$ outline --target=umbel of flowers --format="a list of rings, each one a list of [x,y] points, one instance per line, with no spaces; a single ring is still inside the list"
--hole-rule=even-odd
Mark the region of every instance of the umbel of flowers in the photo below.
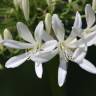
[[[76,63],[83,69],[94,74],[96,74],[96,67],[89,61],[85,58],[86,55],[88,51],[88,46],[92,46],[92,45],[96,44],[96,25],[94,25],[95,19],[95,14],[91,7],[91,5],[87,4],[85,8],[85,16],[87,24],[87,26],[84,30],[82,27],[82,22],[81,17],[79,12],[76,12],[75,20],[71,30],[70,34],[66,39],[65,36],[66,31],[65,33],[64,25],[57,14],[53,14],[52,16],[49,14],[47,14],[45,18],[45,22],[41,21],[40,21],[36,27],[34,33],[34,37],[31,33],[27,26],[22,22],[17,22],[17,28],[19,36],[25,41],[19,41],[13,40],[11,34],[10,35],[7,39],[2,39],[0,35],[0,44],[1,44],[9,48],[13,48],[23,50],[25,50],[25,53],[21,54],[20,55],[11,57],[5,64],[5,67],[8,68],[13,68],[18,67],[22,64],[27,60],[31,60],[34,62],[35,70],[36,74],[38,78],[42,78],[43,70],[43,63],[50,62],[50,60],[56,56],[57,55],[59,55],[59,64],[60,62],[58,69],[58,83],[60,87],[64,84],[66,77],[67,73],[67,69],[68,63],[69,60]],[[26,20],[28,20],[29,16],[29,7],[27,7],[29,3],[25,3],[26,1],[27,0],[22,0],[19,2],[23,2],[21,7],[20,4],[15,0],[14,1],[14,2],[17,8],[17,4],[23,10],[24,14]],[[51,27],[53,31],[52,32],[53,35],[49,35],[51,34]],[[25,4],[27,4],[25,9]],[[79,39],[77,38],[78,36],[79,38]],[[28,13],[26,13],[27,11]],[[8,33],[8,30],[7,31]],[[57,38],[54,38],[55,37]]]

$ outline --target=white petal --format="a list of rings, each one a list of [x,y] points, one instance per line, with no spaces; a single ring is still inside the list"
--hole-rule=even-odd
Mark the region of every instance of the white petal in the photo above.
[[[89,33],[86,37],[86,41],[87,43],[88,41],[87,46],[92,46],[96,41],[96,31]]]
[[[82,26],[82,22],[81,17],[78,11],[76,14],[76,15],[74,24],[72,28],[72,30],[68,38],[67,37],[67,41],[69,41],[69,42],[74,40],[74,39],[78,37],[82,37],[82,31],[83,33]]]
[[[90,28],[91,33],[92,32],[96,30],[96,25],[94,25],[94,26]]]
[[[37,52],[37,53],[32,55],[30,58],[32,61],[36,62],[40,62],[44,63],[47,62],[57,55],[58,51],[57,49],[49,52],[43,51]]]
[[[29,4],[29,0],[22,0],[22,10],[24,14],[26,21],[30,20],[29,19],[29,9],[30,11]]]
[[[2,42],[4,46],[11,48],[22,49],[33,48],[33,45],[29,43],[19,42],[20,41],[8,40],[3,40],[3,42]]]
[[[82,24],[81,17],[79,13],[80,12],[76,12],[76,15],[73,27],[76,28],[82,28]]]
[[[73,39],[69,38],[69,41],[68,39],[66,40],[65,41],[67,47],[70,48],[77,48],[76,41],[77,43],[77,38]]]
[[[14,68],[19,66],[25,62],[29,57],[29,53],[24,53],[24,54],[16,56],[13,57],[8,60],[5,65],[6,68]]]
[[[38,78],[42,78],[43,70],[42,64],[37,62],[35,62],[35,71]]]
[[[47,51],[51,51],[56,48],[57,44],[57,41],[55,40],[52,40],[45,42],[42,47],[42,50]]]
[[[43,21],[40,21],[35,30],[35,31],[34,35],[36,40],[39,41],[43,40],[42,39],[42,37],[44,30],[44,28]]]
[[[83,69],[91,73],[96,74],[96,68],[92,63],[85,59],[83,59],[82,63],[77,64]]]
[[[59,15],[54,14],[52,17],[52,27],[58,40],[62,41],[63,39],[64,41],[64,33],[65,35],[64,31],[65,32],[63,23],[61,21],[58,16]]]
[[[20,36],[22,38],[26,41],[31,42],[29,43],[34,43],[35,42],[31,33],[26,25],[21,22],[18,22],[17,25],[17,29]]]
[[[77,11],[76,13],[75,20],[73,25],[72,30],[68,38],[66,39],[72,41],[72,39],[74,39],[78,36],[79,37],[83,37],[81,36],[82,34],[82,30],[83,32],[82,27],[82,22],[80,13]]]
[[[85,35],[84,39],[80,39],[76,42],[73,43],[74,46],[80,47],[84,47],[86,43],[88,47],[89,46],[93,46],[91,45],[95,44],[96,40],[96,31],[89,33]]]
[[[74,62],[78,63],[82,62],[82,61],[86,55],[87,51],[87,48],[85,47],[81,48],[77,48],[73,54],[72,58],[74,59]]]
[[[58,83],[60,87],[62,87],[65,81],[66,77],[67,71],[66,71],[63,69],[59,67],[58,72]]]
[[[53,40],[54,40],[54,38],[46,32],[44,31],[42,35],[42,40],[46,41]]]
[[[85,8],[85,12],[87,24],[88,27],[90,27],[94,24],[95,20],[95,14],[93,10],[92,9],[90,4],[87,4]]]
[[[82,38],[83,37],[82,34],[83,30],[81,28],[77,28],[73,27],[71,32],[69,36],[69,37],[65,40],[70,42],[73,41],[75,38],[80,37]]]
[[[92,46],[96,41],[96,31],[86,34],[85,39],[86,44],[87,42],[87,46]]]
[[[60,64],[58,70],[58,83],[60,87],[62,87],[65,81],[67,72],[67,62],[65,61],[63,56],[61,54],[60,56]]]

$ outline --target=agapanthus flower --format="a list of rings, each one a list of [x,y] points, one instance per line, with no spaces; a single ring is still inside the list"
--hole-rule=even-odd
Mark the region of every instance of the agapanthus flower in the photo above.
[[[95,21],[95,14],[91,7],[91,5],[87,4],[85,8],[85,14],[87,25],[87,27],[83,29],[82,26],[82,22],[81,17],[79,12],[76,13],[76,16],[75,21],[73,27],[74,29],[75,27],[76,31],[75,33],[77,33],[84,37],[86,40],[85,41],[81,40],[79,42],[80,46],[83,47],[85,42],[87,42],[87,46],[91,46],[95,44],[96,44],[96,25],[94,25]],[[82,44],[80,44],[81,41]]]
[[[25,62],[27,60],[33,60],[31,61],[35,62],[35,69],[36,75],[40,78],[42,78],[43,68],[42,64],[47,62],[52,59],[52,58],[58,54],[59,54],[60,62],[58,70],[58,82],[59,86],[62,86],[64,83],[66,78],[67,70],[67,65],[69,60],[76,63],[83,69],[94,74],[96,74],[96,68],[91,62],[86,59],[85,60],[86,53],[87,55],[88,46],[90,46],[94,44],[94,41],[96,41],[96,26],[93,26],[93,25],[95,18],[93,15],[94,14],[90,6],[91,5],[87,5],[85,9],[86,18],[87,24],[87,28],[83,29],[82,28],[82,21],[79,12],[76,13],[76,16],[75,21],[73,25],[72,30],[70,34],[66,39],[65,36],[65,31],[64,26],[62,22],[59,18],[57,14],[53,14],[52,18],[51,17],[47,20],[51,19],[49,22],[45,20],[46,25],[45,23],[46,31],[50,31],[52,26],[56,39],[49,35],[50,32],[49,33],[45,32],[44,27],[43,21],[40,21],[36,28],[34,32],[34,38],[33,36],[26,25],[21,22],[18,22],[17,24],[17,28],[19,35],[25,42],[18,41],[12,40],[2,40],[3,45],[7,46],[7,47],[19,49],[24,49],[25,51],[26,52],[22,54],[17,56],[12,57],[6,62],[5,67],[8,68],[14,68],[19,66]],[[52,25],[49,26],[50,21],[51,21]],[[79,37],[80,39],[76,38]],[[91,16],[91,15],[92,15],[92,19]],[[88,11],[89,9],[89,13]],[[51,20],[52,19],[52,22]]]
[[[18,22],[17,25],[17,29],[20,37],[26,41],[27,42],[21,42],[13,40],[5,40],[3,41],[3,45],[8,46],[6,47],[21,49],[26,49],[27,52],[24,53],[20,55],[12,57],[6,62],[5,67],[8,68],[14,68],[19,66],[25,62],[25,61],[30,59],[31,60],[35,62],[35,69],[36,73],[39,78],[42,78],[43,69],[42,67],[42,63],[43,63],[47,62],[57,54],[57,50],[53,50],[57,45],[57,41],[55,40],[50,40],[46,42],[42,42],[42,36],[45,36],[43,35],[44,31],[44,28],[43,21],[40,21],[35,30],[34,35],[34,39],[30,31],[29,30],[26,25],[21,22]]]
[[[54,14],[52,17],[52,27],[55,34],[57,38],[57,43],[58,41],[57,47],[60,60],[60,62],[58,70],[58,82],[59,86],[62,86],[65,80],[67,72],[67,62],[70,60],[78,64],[80,67],[89,72],[96,74],[96,67],[90,62],[84,58],[87,52],[86,42],[87,44],[90,41],[88,37],[83,39],[77,40],[76,37],[77,36],[79,36],[78,32],[77,34],[74,33],[77,33],[73,31],[77,31],[73,28],[73,29],[71,33],[67,39],[65,39],[65,31],[64,26],[60,19],[59,19],[58,15]],[[81,44],[80,40],[81,42],[81,40],[84,41],[85,39],[86,43],[84,43],[82,42],[84,45],[83,47],[77,46],[77,42],[79,46],[79,41],[80,43]],[[96,34],[95,32],[95,36],[96,38]]]

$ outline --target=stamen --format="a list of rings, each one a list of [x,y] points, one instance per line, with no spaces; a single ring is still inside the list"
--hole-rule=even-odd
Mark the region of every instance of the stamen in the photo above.
[[[59,44],[61,52],[63,52],[63,55],[66,62],[68,62],[68,60],[73,60],[72,56],[72,52],[73,53],[71,49],[70,49],[64,45],[64,42],[63,42]]]

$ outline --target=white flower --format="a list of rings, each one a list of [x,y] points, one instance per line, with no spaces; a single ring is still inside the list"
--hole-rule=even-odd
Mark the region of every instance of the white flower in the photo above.
[[[17,26],[18,32],[21,38],[28,42],[28,43],[21,42],[12,40],[5,40],[4,39],[3,44],[8,47],[20,49],[25,49],[29,51],[22,54],[23,55],[15,56],[13,57],[8,60],[5,65],[6,68],[14,68],[19,66],[23,63],[28,59],[30,59],[35,62],[35,69],[36,73],[39,78],[42,78],[43,69],[42,67],[42,63],[43,63],[47,62],[57,54],[57,50],[54,50],[57,45],[57,41],[55,40],[51,40],[44,43],[42,42],[42,38],[44,30],[43,28],[44,26],[43,27],[43,23],[44,22],[40,21],[35,30],[34,35],[35,38],[34,39],[31,33],[25,24],[24,24],[20,22],[17,23]]]
[[[74,27],[71,33],[67,39],[65,41],[64,35],[65,37],[65,31],[63,26],[64,26],[59,18],[55,13],[52,17],[52,27],[56,36],[58,40],[58,46],[57,46],[59,54],[60,60],[60,62],[58,70],[58,82],[59,86],[62,86],[65,81],[66,76],[67,72],[67,62],[70,60],[77,63],[81,68],[85,69],[85,70],[90,72],[96,74],[96,67],[90,63],[90,62],[85,59],[84,58],[86,54],[87,50],[87,48],[84,44],[85,47],[83,47],[79,48],[76,44],[77,44],[76,42],[78,42],[78,44],[79,46],[79,42],[82,44],[80,41],[81,40],[83,39],[77,40],[76,37],[77,36],[80,34],[76,33],[78,34],[74,34],[77,32],[73,32],[77,30],[74,30]],[[75,24],[78,25],[79,28],[80,24],[79,24]],[[86,42],[88,42],[86,39],[88,38],[85,38]]]
[[[87,25],[88,26],[84,29],[82,29],[82,24],[81,17],[78,11],[76,14],[76,16],[75,21],[73,27],[73,29],[74,27],[76,31],[74,32],[79,34],[77,35],[80,35],[87,40],[83,41],[85,40],[80,40],[79,43],[81,47],[83,47],[85,42],[88,43],[85,45],[90,46],[94,44],[96,44],[96,25],[94,25],[95,19],[95,14],[91,7],[91,5],[87,4],[85,8],[85,13]],[[81,41],[82,44],[80,44]]]

